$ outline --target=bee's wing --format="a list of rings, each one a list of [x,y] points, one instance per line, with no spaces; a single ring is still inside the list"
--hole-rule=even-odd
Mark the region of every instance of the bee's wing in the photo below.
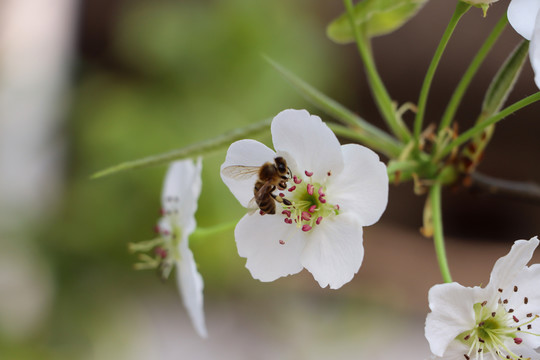
[[[234,166],[229,166],[223,169],[222,172],[225,176],[239,180],[246,180],[258,174],[260,167],[258,166],[252,166],[232,165]]]
[[[259,210],[259,207],[256,202],[255,197],[253,197],[250,201],[247,206],[248,212],[250,215],[254,213],[258,210]]]

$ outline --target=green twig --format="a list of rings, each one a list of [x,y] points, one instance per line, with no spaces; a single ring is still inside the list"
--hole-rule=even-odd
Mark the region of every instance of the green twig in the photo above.
[[[469,85],[483,61],[504,29],[508,22],[506,13],[504,13],[482,46],[479,50],[466,71],[455,90],[443,115],[439,128],[439,132],[448,127],[454,117],[458,107]]]
[[[375,63],[367,39],[359,33],[359,28],[355,25],[354,12],[354,8],[352,0],[344,0],[344,3],[360,55],[363,61],[372,93],[379,109],[388,126],[397,137],[404,142],[408,142],[412,136],[400,117],[398,117],[393,105],[392,100],[386,89],[376,68]]]
[[[442,149],[435,160],[438,160],[443,158],[451,152],[455,147],[459,146],[475,136],[478,135],[488,127],[493,124],[494,124],[520,109],[540,100],[540,91],[509,106],[498,113],[477,124],[459,136]]]
[[[431,186],[429,196],[432,211],[433,233],[433,237],[436,254],[441,274],[445,283],[450,283],[452,280],[448,264],[445,248],[443,230],[441,196],[441,185],[437,183]]]
[[[454,13],[443,35],[428,69],[422,86],[417,106],[418,108],[414,124],[414,138],[416,143],[418,143],[422,129],[428,95],[435,72],[448,42],[460,19],[472,6],[459,0]]]
[[[214,138],[205,140],[185,147],[168,152],[135,160],[122,163],[94,173],[90,178],[94,179],[110,175],[122,171],[135,169],[166,164],[172,161],[193,157],[211,154],[228,146],[233,142],[270,129],[271,119],[267,119],[257,123],[241,128],[233,130]]]

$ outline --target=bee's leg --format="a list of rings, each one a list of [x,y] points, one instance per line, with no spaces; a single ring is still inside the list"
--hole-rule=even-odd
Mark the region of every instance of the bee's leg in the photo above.
[[[276,195],[275,195],[272,193],[269,194],[275,199],[275,200],[288,206],[292,205],[292,203],[290,201],[283,197]]]

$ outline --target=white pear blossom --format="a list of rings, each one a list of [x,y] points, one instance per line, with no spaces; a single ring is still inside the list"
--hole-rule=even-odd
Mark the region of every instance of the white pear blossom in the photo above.
[[[457,360],[482,359],[486,360],[505,359],[540,359],[540,353],[536,350],[540,345],[540,264],[526,266],[539,243],[539,239],[535,237],[529,240],[517,240],[507,255],[499,259],[495,264],[488,284],[485,288],[477,287],[465,287],[457,283],[440,284],[432,287],[429,292],[429,305],[432,312],[428,314],[425,327],[425,334],[432,352],[437,358]]]
[[[176,268],[176,278],[179,291],[185,307],[198,334],[202,337],[208,337],[204,319],[203,300],[203,280],[197,269],[193,254],[188,245],[188,239],[190,235],[196,228],[196,221],[194,215],[197,209],[197,203],[200,193],[202,184],[201,177],[202,162],[199,158],[195,164],[192,160],[177,161],[171,164],[166,176],[162,193],[162,216],[156,227],[156,232],[160,235],[156,239],[131,245],[131,250],[142,251],[154,250],[155,258],[144,254],[140,258],[143,262],[136,264],[136,268],[142,269],[153,268],[158,268],[161,272],[163,278],[167,278],[173,268]]]
[[[375,153],[368,148],[355,144],[341,145],[335,135],[319,117],[311,115],[305,110],[284,110],[273,119],[271,130],[275,151],[254,140],[240,140],[231,145],[221,169],[222,179],[241,204],[248,208],[253,207],[254,187],[258,174],[240,178],[232,176],[225,169],[238,166],[249,167],[259,167],[268,162],[273,163],[276,157],[283,157],[289,167],[286,188],[271,192],[276,198],[276,214],[264,214],[263,210],[248,212],[236,226],[235,237],[240,256],[247,258],[246,266],[254,278],[264,281],[270,281],[299,272],[304,268],[311,272],[321,287],[339,288],[351,280],[361,265],[364,253],[361,227],[374,224],[379,219],[386,207],[388,194],[388,178],[386,168]]]
[[[535,73],[535,83],[540,89],[540,1],[536,0],[512,0],[509,5],[507,13],[507,16],[510,23],[515,30],[517,32],[526,39],[530,40],[529,55],[531,64]]]

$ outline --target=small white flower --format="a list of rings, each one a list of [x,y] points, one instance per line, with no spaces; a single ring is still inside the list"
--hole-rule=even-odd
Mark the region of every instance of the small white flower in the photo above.
[[[540,89],[540,1],[536,0],[512,0],[509,5],[507,13],[508,19],[513,28],[522,36],[526,39],[530,40],[529,55],[531,64],[535,73],[535,83]]]
[[[259,211],[247,213],[236,226],[235,236],[240,256],[247,258],[246,266],[254,278],[264,281],[272,281],[280,277],[300,272],[304,267],[311,272],[321,287],[339,288],[351,280],[360,267],[364,256],[362,233],[362,227],[377,222],[386,207],[388,194],[388,178],[385,166],[374,152],[367,148],[356,144],[341,145],[331,130],[316,116],[310,115],[306,110],[284,110],[273,119],[271,130],[275,152],[261,143],[253,140],[240,140],[231,145],[221,169],[221,178],[244,207],[251,207],[258,174],[243,178],[230,177],[225,168],[238,166],[259,167],[268,162],[273,163],[276,157],[284,157],[291,173],[285,190],[272,192],[279,199],[284,198],[290,202],[276,202],[276,215],[262,215]]]
[[[492,360],[505,359],[540,359],[540,353],[534,350],[540,346],[540,287],[540,263],[526,267],[539,243],[538,239],[535,237],[529,240],[519,240],[515,242],[509,254],[499,259],[492,270],[489,283],[485,288],[477,287],[465,287],[457,283],[441,284],[433,286],[429,292],[429,305],[432,312],[427,315],[425,334],[433,354],[440,358],[461,360],[476,359]]]
[[[179,291],[185,307],[198,334],[202,337],[208,337],[204,319],[203,300],[203,280],[197,269],[193,255],[188,245],[188,239],[190,235],[196,228],[196,221],[194,215],[197,209],[197,203],[201,189],[201,171],[202,167],[201,158],[195,163],[190,160],[177,161],[171,164],[166,176],[162,193],[162,217],[156,227],[156,232],[160,235],[156,239],[131,245],[131,249],[135,251],[154,251],[155,257],[143,254],[139,257],[143,262],[136,264],[136,268],[141,269],[158,268],[161,272],[163,278],[168,278],[172,269],[176,267],[176,278]]]

